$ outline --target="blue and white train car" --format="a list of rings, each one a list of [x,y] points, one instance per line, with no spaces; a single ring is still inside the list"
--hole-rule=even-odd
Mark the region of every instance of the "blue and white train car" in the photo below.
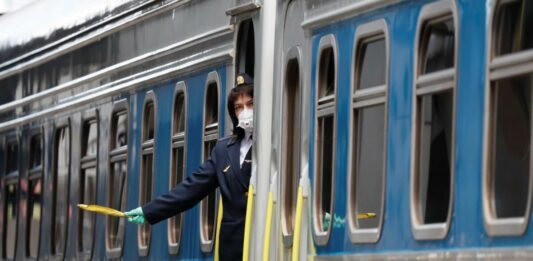
[[[239,72],[254,76],[255,120],[252,173],[244,247],[244,260],[380,260],[447,259],[533,260],[533,234],[529,228],[533,182],[531,166],[533,43],[533,2],[529,0],[235,0],[219,1],[167,0],[59,1],[43,0],[0,16],[0,209],[1,259],[6,260],[180,260],[217,259],[217,230],[221,209],[216,191],[191,210],[154,226],[137,226],[122,219],[90,214],[77,209],[79,202],[104,205],[125,211],[136,207],[167,191],[201,164],[218,138],[232,133],[225,98]]]

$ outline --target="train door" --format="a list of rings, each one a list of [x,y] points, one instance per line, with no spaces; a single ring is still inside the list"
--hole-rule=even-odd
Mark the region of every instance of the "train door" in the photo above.
[[[307,50],[304,33],[301,27],[303,16],[304,2],[299,0],[294,0],[285,5],[279,5],[278,13],[284,14],[282,19],[276,25],[283,28],[281,46],[275,46],[281,52],[277,58],[278,68],[276,81],[278,86],[275,90],[274,119],[273,126],[279,126],[280,129],[274,131],[273,142],[277,148],[273,148],[275,183],[273,187],[277,187],[274,198],[278,200],[274,215],[279,222],[273,222],[271,229],[273,237],[269,239],[272,243],[271,247],[263,249],[270,260],[288,260],[294,255],[306,252],[306,242],[307,234],[306,229],[297,229],[306,227],[307,220],[297,213],[297,205],[299,194],[301,174],[306,172],[307,166],[307,158],[308,136],[306,132],[308,121],[304,120],[309,116],[305,110],[309,91],[304,88],[305,84],[304,74],[306,61],[305,54]],[[303,207],[306,203],[301,202]]]

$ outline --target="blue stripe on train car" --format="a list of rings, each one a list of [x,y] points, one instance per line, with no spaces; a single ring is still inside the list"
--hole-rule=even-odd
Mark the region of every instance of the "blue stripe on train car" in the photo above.
[[[138,206],[140,162],[139,146],[141,139],[142,116],[144,100],[147,92],[153,90],[156,97],[156,130],[155,137],[156,141],[154,168],[154,197],[169,191],[170,151],[173,102],[176,83],[180,81],[185,81],[187,88],[187,116],[188,121],[186,143],[187,148],[186,169],[187,176],[201,164],[202,156],[202,127],[206,81],[208,73],[214,71],[218,72],[220,80],[219,129],[219,135],[224,136],[226,97],[226,74],[225,66],[221,65],[213,68],[204,70],[185,77],[168,81],[140,91],[130,96],[130,133],[129,142],[131,151],[129,157],[128,196],[127,209],[132,209]],[[210,259],[214,254],[205,254],[200,251],[199,224],[199,205],[186,212],[184,216],[179,254],[170,256],[168,252],[167,221],[163,221],[153,226],[150,245],[149,256],[140,260]],[[125,241],[123,255],[124,260],[133,260],[138,259],[137,232],[138,227],[130,223],[126,223]]]
[[[451,225],[447,236],[442,240],[418,241],[412,236],[411,229],[409,197],[410,193],[410,171],[413,69],[414,50],[418,17],[420,11],[423,6],[434,1],[405,1],[315,30],[312,39],[311,96],[311,109],[310,140],[314,140],[316,91],[315,81],[320,37],[329,34],[335,34],[338,46],[338,87],[337,104],[338,121],[336,155],[348,155],[348,150],[351,95],[341,95],[351,93],[350,76],[353,69],[352,62],[354,33],[357,27],[362,24],[379,19],[385,19],[389,28],[390,46],[390,79],[387,117],[388,117],[385,212],[382,234],[380,240],[375,244],[354,244],[350,242],[348,226],[333,228],[330,240],[326,246],[316,248],[318,255],[337,254],[361,254],[420,251],[449,251],[496,247],[532,247],[533,233],[529,228],[523,236],[511,237],[490,237],[486,234],[483,222],[481,181],[482,175],[484,97],[485,93],[486,74],[487,5],[485,1],[457,0],[456,4],[458,13],[459,53],[456,95],[457,95],[455,163],[455,179]],[[335,216],[346,217],[347,183],[348,161],[347,156],[337,156],[335,160],[336,167],[335,196]],[[310,178],[314,173],[314,157],[310,157]],[[312,156],[316,146],[310,141],[309,152]]]

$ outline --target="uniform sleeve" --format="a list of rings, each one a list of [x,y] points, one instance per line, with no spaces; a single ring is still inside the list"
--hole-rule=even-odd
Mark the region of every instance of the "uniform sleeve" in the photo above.
[[[179,184],[169,192],[156,198],[142,207],[143,213],[146,219],[151,225],[173,216],[181,212],[189,209],[193,207],[211,192],[217,188],[218,182],[216,175],[216,156],[216,146],[213,150],[209,159],[203,163],[201,167],[195,172],[185,178],[184,181]]]

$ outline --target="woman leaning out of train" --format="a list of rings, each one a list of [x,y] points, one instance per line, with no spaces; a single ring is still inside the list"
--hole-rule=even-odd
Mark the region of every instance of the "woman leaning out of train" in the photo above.
[[[147,222],[152,225],[178,214],[193,207],[210,193],[219,187],[224,207],[219,238],[219,254],[220,260],[242,260],[242,254],[247,198],[247,194],[251,172],[251,154],[253,122],[253,81],[248,75],[238,75],[236,87],[231,90],[227,99],[228,109],[233,125],[233,135],[219,139],[209,158],[200,166],[198,170],[187,176],[183,181],[166,194],[162,195],[142,206],[125,213],[129,221],[138,224],[143,224]]]

